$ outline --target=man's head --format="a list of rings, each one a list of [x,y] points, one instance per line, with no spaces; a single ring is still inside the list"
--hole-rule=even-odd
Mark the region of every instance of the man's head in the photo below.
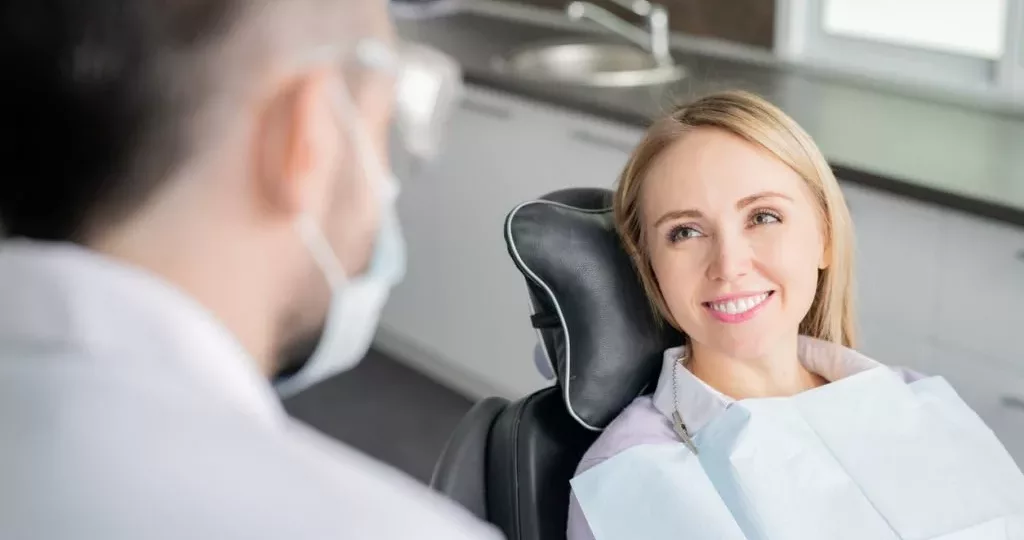
[[[211,309],[270,373],[282,349],[316,333],[327,311],[328,287],[295,226],[303,215],[320,227],[347,276],[359,274],[367,265],[380,219],[380,179],[366,173],[367,146],[385,174],[394,80],[387,72],[369,68],[355,58],[356,44],[368,37],[390,45],[393,31],[383,1],[322,0],[106,0],[84,3],[74,0],[6,0],[0,4],[0,62],[5,71],[0,97],[8,111],[2,124],[5,155],[0,191],[0,218],[9,236],[76,242],[160,274]],[[350,114],[338,114],[341,102]]]

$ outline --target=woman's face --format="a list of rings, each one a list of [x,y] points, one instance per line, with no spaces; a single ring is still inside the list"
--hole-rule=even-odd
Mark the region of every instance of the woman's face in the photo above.
[[[698,128],[668,148],[654,166],[644,184],[641,200],[647,247],[667,307],[680,327],[698,347],[707,347],[733,358],[759,358],[770,354],[782,340],[793,339],[816,294],[818,272],[827,259],[816,204],[804,179],[770,153],[726,131],[714,128]]]

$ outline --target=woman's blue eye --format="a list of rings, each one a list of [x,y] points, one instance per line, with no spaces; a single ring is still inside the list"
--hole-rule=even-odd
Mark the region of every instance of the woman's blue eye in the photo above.
[[[753,225],[763,225],[780,222],[782,218],[773,212],[762,210],[763,211],[758,211],[753,215],[751,220]]]
[[[686,226],[676,226],[669,231],[668,238],[671,243],[697,237],[703,235],[700,231],[692,227]]]

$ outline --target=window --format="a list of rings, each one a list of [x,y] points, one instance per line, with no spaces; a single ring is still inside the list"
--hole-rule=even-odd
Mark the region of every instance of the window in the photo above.
[[[826,34],[871,40],[912,47],[916,47],[995,60],[1002,56],[1004,49],[1006,10],[1006,0],[971,0],[967,2],[955,0],[905,0],[892,2],[885,0],[824,0],[822,26]]]
[[[776,52],[786,59],[887,79],[1024,103],[1024,0],[777,0]]]

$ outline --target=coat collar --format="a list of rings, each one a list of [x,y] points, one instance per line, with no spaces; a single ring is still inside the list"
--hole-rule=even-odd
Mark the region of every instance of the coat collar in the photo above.
[[[129,266],[74,244],[18,240],[0,240],[0,347],[21,350],[60,350],[96,362],[122,362],[134,369],[153,369],[155,376],[168,369],[181,372],[233,406],[265,423],[279,425],[286,419],[283,407],[266,378],[259,371],[255,362],[234,337],[208,310],[169,283],[140,269]],[[21,361],[20,357],[12,355],[7,361]]]

